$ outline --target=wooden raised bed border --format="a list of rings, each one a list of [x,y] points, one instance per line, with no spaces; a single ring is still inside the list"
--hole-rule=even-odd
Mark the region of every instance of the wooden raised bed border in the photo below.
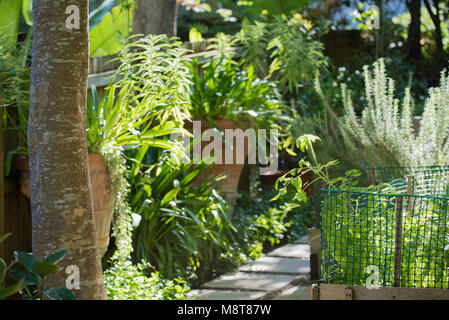
[[[396,287],[383,287],[375,289],[362,286],[354,286],[339,284],[314,284],[312,287],[312,300],[449,300],[449,289],[410,288]]]

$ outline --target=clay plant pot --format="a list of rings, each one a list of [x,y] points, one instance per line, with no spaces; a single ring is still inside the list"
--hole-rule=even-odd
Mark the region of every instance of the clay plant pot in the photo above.
[[[101,257],[106,253],[109,242],[109,238],[113,211],[113,200],[110,194],[110,176],[108,172],[107,167],[102,156],[94,153],[88,155],[89,173],[91,183],[93,203],[96,228],[99,251]],[[15,171],[19,173],[20,192],[30,199],[30,180],[29,161],[27,156],[16,156],[13,165]]]
[[[108,170],[103,158],[100,154],[93,153],[88,155],[89,173],[91,184],[94,213],[99,251],[101,258],[106,253],[110,238],[110,233],[113,210],[113,200],[110,193],[110,188],[111,182]]]
[[[245,138],[244,150],[237,150],[235,138],[234,142],[228,141],[235,147],[232,149],[233,155],[233,164],[225,164],[225,155],[227,147],[225,143],[221,141],[222,151],[222,164],[214,163],[208,168],[202,171],[192,183],[194,185],[198,185],[207,177],[212,177],[225,176],[225,178],[221,180],[218,188],[229,201],[235,202],[236,197],[235,197],[239,183],[240,177],[244,167],[244,164],[237,164],[237,154],[243,152],[243,159],[246,159],[250,150],[252,150],[252,146],[248,146]],[[240,129],[244,131],[247,130],[234,120],[215,120],[216,125],[224,132],[225,129],[234,129],[232,130]],[[212,128],[208,120],[203,119],[196,121],[201,121],[201,133],[204,133],[208,129]],[[187,122],[184,128],[190,132],[193,132],[193,122]],[[201,151],[206,146],[212,142],[210,141],[201,141]]]

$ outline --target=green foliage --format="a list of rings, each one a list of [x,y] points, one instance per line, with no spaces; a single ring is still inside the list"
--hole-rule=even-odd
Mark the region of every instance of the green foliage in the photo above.
[[[2,258],[0,258],[0,300],[7,298],[20,292],[27,299],[41,299],[45,296],[52,300],[76,300],[73,292],[65,287],[58,287],[43,291],[45,280],[49,275],[56,274],[62,270],[57,264],[67,254],[67,250],[62,250],[48,257],[43,261],[37,261],[32,254],[18,251],[14,252],[14,260],[8,267]],[[13,284],[5,288],[4,283],[7,273],[13,279],[17,281]],[[10,234],[0,237],[0,243],[4,241]],[[20,268],[13,268],[16,264]]]
[[[185,294],[190,290],[183,279],[168,280],[161,278],[158,272],[150,272],[151,266],[146,263],[142,263],[134,266],[129,260],[123,264],[114,265],[104,272],[104,279],[107,292],[107,296],[109,300],[181,300],[185,299]]]
[[[323,91],[322,83],[317,77],[316,84],[316,91],[321,98],[326,113],[322,115],[315,115],[308,117],[295,116],[295,125],[290,129],[293,135],[300,135],[308,132],[321,137],[321,142],[317,144],[316,151],[318,157],[324,161],[340,160],[340,167],[335,169],[402,166],[429,166],[447,163],[448,151],[447,146],[446,107],[449,100],[447,75],[442,73],[439,87],[429,89],[427,97],[425,101],[423,117],[419,121],[413,117],[417,107],[417,103],[413,96],[409,80],[404,93],[399,93],[396,89],[396,82],[386,75],[386,64],[382,58],[371,66],[364,66],[363,81],[364,86],[351,85],[346,84],[347,80],[342,80],[340,97],[343,103],[343,110],[339,110],[340,106],[336,104],[334,91]],[[338,117],[338,113],[343,113],[342,117]],[[417,126],[419,122],[419,131]]]
[[[296,14],[289,18],[282,16],[276,16],[271,22],[255,22],[254,24],[244,27],[239,35],[239,39],[244,48],[243,59],[247,65],[252,65],[255,69],[257,73],[268,73],[275,80],[279,82],[283,93],[298,93],[301,84],[308,81],[312,81],[314,76],[319,69],[325,67],[327,63],[323,53],[323,45],[318,41],[314,40],[314,32],[311,22],[306,20],[299,14]]]
[[[429,95],[425,103],[423,117],[420,123],[419,132],[415,135],[413,125],[413,101],[411,97],[410,88],[406,89],[405,95],[402,101],[395,97],[395,86],[394,81],[386,76],[385,65],[382,59],[373,64],[374,71],[370,71],[368,66],[364,67],[365,81],[365,92],[366,106],[360,118],[356,116],[352,102],[351,93],[347,91],[345,86],[342,87],[342,92],[345,111],[344,117],[339,126],[347,148],[354,152],[359,152],[373,164],[380,166],[384,162],[388,166],[396,165],[403,166],[428,166],[447,163],[449,154],[447,122],[449,94],[449,80],[445,73],[442,73],[439,87],[429,89]]]
[[[294,208],[299,206],[299,204],[307,202],[307,195],[305,190],[312,187],[313,184],[317,182],[323,183],[332,188],[344,190],[357,185],[358,181],[353,180],[360,175],[360,171],[354,170],[347,171],[343,177],[332,178],[329,172],[330,169],[338,164],[338,160],[330,161],[324,165],[319,163],[314,150],[313,143],[320,140],[320,138],[310,134],[306,134],[298,137],[296,144],[301,151],[308,154],[312,161],[307,160],[307,158],[302,158],[299,162],[297,168],[291,170],[276,181],[275,188],[279,193],[271,200],[276,200],[288,194],[290,186],[294,188],[295,192],[289,203],[289,208]],[[313,181],[303,181],[303,177],[309,173],[313,173]]]
[[[194,180],[199,174],[204,165],[195,165],[178,162],[170,153],[164,153],[153,166],[146,170],[137,183],[133,183],[136,187],[131,203],[133,210],[143,218],[136,230],[135,254],[138,260],[145,259],[153,265],[166,277],[170,278],[177,274],[188,278],[201,265],[208,267],[219,253],[225,250],[234,237],[235,230],[231,223],[227,214],[227,203],[216,193],[214,182],[203,182],[199,184],[193,184]]]
[[[178,150],[173,142],[166,138],[173,133],[186,133],[180,126],[182,122],[188,113],[189,96],[187,90],[189,83],[188,67],[183,57],[185,50],[181,48],[180,43],[164,35],[154,36],[150,35],[133,42],[128,42],[117,58],[121,63],[115,75],[119,80],[107,89],[101,101],[99,101],[95,88],[92,88],[92,99],[88,102],[87,111],[87,141],[89,152],[102,153],[111,174],[111,190],[114,200],[114,212],[113,227],[118,249],[116,256],[117,260],[128,259],[132,251],[131,236],[132,231],[131,220],[131,210],[127,202],[130,186],[127,180],[128,173],[124,156],[124,151],[143,147],[146,151],[149,146],[159,148]]]
[[[367,278],[367,267],[373,265],[379,268],[379,285],[386,286],[392,286],[394,282],[394,272],[395,252],[394,248],[395,238],[396,196],[399,192],[391,185],[385,184],[366,188],[353,188],[350,193],[331,190],[323,190],[322,223],[323,236],[324,278],[331,283],[340,283],[358,285],[365,285]],[[401,287],[432,288],[448,289],[448,278],[446,254],[447,250],[444,230],[448,227],[446,219],[447,211],[447,199],[426,197],[413,198],[403,197],[403,209],[412,200],[413,210],[405,210],[402,225]]]
[[[94,26],[89,32],[90,40],[90,57],[97,57],[116,54],[123,49],[123,43],[118,38],[126,38],[130,33],[132,25],[132,15],[129,6],[121,5],[116,5],[109,10],[106,6],[106,13],[99,12],[95,15],[90,16],[89,21],[92,21]],[[101,17],[100,21],[94,20]]]
[[[16,44],[19,29],[20,19],[22,12],[22,0],[0,0],[0,33],[4,38],[4,46],[10,50],[14,48]]]
[[[231,59],[223,60],[212,60],[204,69],[204,74],[200,74],[201,70],[196,60],[192,62],[191,112],[193,119],[208,119],[212,124],[214,120],[226,119],[230,120],[243,121],[248,120],[260,126],[267,127],[271,127],[277,119],[282,116],[282,109],[276,87],[271,81],[259,79],[251,66],[247,69],[241,70],[241,66],[233,63]]]
[[[421,32],[423,44],[424,44],[423,53],[427,60],[432,57],[430,56],[434,51],[436,46],[435,41],[434,34],[435,30],[435,26],[429,13],[427,9],[423,6],[421,10]],[[407,29],[411,19],[411,16],[409,12],[405,12],[400,15],[393,18],[392,21],[395,24],[401,27],[401,35],[403,38],[407,38]],[[449,49],[449,25],[446,19],[442,19],[441,23],[442,39],[444,48],[447,52]],[[448,12],[448,5],[442,1],[440,4],[440,12]],[[434,6],[432,9],[435,10]]]
[[[254,1],[247,1],[249,6],[248,10],[258,16],[262,14],[269,16],[280,15],[288,15],[294,12],[300,12],[308,7],[311,1],[312,0],[258,0]]]
[[[241,249],[249,258],[254,259],[258,258],[263,252],[282,242],[293,241],[301,237],[305,233],[312,223],[312,213],[310,204],[304,204],[293,209],[289,203],[292,190],[285,196],[275,202],[269,200],[276,195],[275,190],[259,188],[256,194],[250,195],[242,193],[238,200],[234,216],[234,223],[237,229],[240,230],[238,239]]]
[[[170,112],[170,110],[165,110],[158,104],[158,100],[151,102],[143,99],[140,101],[129,101],[130,87],[126,84],[121,87],[115,85],[105,90],[105,95],[101,101],[98,100],[96,89],[92,88],[92,98],[88,100],[87,111],[87,141],[89,152],[96,153],[101,152],[106,145],[113,144],[124,149],[132,149],[137,148],[143,144],[163,148],[170,148],[174,147],[172,143],[163,138],[163,137],[176,132],[183,132],[173,121],[159,122],[160,117],[165,117],[163,112]],[[117,95],[114,94],[118,91]]]
[[[3,119],[4,126],[4,130],[14,130],[18,132],[24,146],[19,146],[13,151],[8,154],[5,164],[6,174],[8,174],[10,169],[12,155],[15,153],[22,153],[27,154],[27,136],[30,87],[30,71],[28,58],[31,48],[31,33],[29,33],[25,42],[13,48],[7,48],[5,39],[0,33],[0,84],[0,113]]]
[[[15,283],[5,288],[5,282],[6,276],[8,272],[13,265],[15,263],[13,263],[8,266],[4,260],[0,256],[0,300],[7,298],[19,292],[24,286],[24,279],[21,279]],[[0,236],[0,244],[8,238],[11,234],[9,233],[4,235]]]
[[[311,225],[312,213],[309,206],[303,206],[293,209],[289,208],[286,197],[277,202],[270,202],[269,198],[275,190],[258,189],[258,193],[250,195],[246,193],[241,193],[238,199],[232,215],[232,222],[237,232],[224,248],[217,252],[208,265],[201,264],[196,271],[197,279],[192,281],[193,285],[201,284],[223,274],[234,271],[240,266],[258,258],[264,253],[271,251],[273,247],[299,238],[307,231],[307,227]]]
[[[175,38],[170,38],[165,35],[149,35],[134,41],[130,38],[118,58],[121,64],[116,73],[117,81],[113,86],[126,89],[124,96],[126,102],[132,107],[139,107],[148,110],[157,120],[164,122],[169,119],[179,123],[189,116],[189,94],[190,80],[189,59],[185,57],[187,50],[182,47],[182,43]]]

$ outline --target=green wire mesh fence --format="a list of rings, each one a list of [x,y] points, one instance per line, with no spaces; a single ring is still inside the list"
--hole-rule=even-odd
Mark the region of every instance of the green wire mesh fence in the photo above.
[[[433,194],[444,194],[441,189],[442,185],[449,173],[449,166],[430,166],[426,167],[391,167],[369,168],[364,168],[359,170],[361,174],[359,179],[363,185],[374,185],[387,182],[394,182],[395,188],[404,192],[406,191],[406,184],[407,178],[411,176],[413,180],[413,186],[412,194],[430,195],[433,189]],[[400,184],[402,181],[402,189]]]
[[[380,193],[360,192],[326,189],[321,191],[321,240],[322,246],[321,259],[322,281],[326,283],[355,285],[409,287],[414,288],[432,288],[445,289],[449,288],[449,223],[448,219],[449,199],[447,188],[449,184],[449,167],[434,167],[408,169],[401,172],[407,177],[385,175],[397,179]]]

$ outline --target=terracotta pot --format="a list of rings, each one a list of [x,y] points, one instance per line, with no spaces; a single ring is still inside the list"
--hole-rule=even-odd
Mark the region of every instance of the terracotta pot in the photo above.
[[[222,149],[222,164],[215,164],[201,172],[197,178],[193,182],[194,185],[199,185],[206,175],[216,177],[222,175],[227,177],[221,180],[218,189],[232,198],[232,195],[236,193],[239,183],[240,177],[244,167],[244,164],[237,164],[237,156],[238,152],[243,152],[243,160],[247,158],[250,149],[247,144],[245,138],[245,145],[244,150],[237,150],[234,146],[233,151],[233,158],[234,160],[232,164],[225,164],[225,153],[227,148],[225,143],[221,141]],[[226,129],[239,129],[246,130],[240,124],[232,120],[215,120],[215,122],[220,129],[224,131]],[[206,130],[211,128],[210,124],[207,120],[203,119],[201,120],[201,134]],[[189,122],[185,125],[186,130],[193,132],[193,123]],[[212,142],[213,141],[201,141],[201,150]],[[235,140],[232,146],[236,145]]]
[[[113,210],[112,211],[113,200],[110,195],[109,189],[110,187],[110,177],[105,163],[103,157],[99,154],[88,154],[89,170],[91,185],[95,219],[99,251],[101,258],[105,253],[109,243],[109,237],[111,225]],[[29,162],[28,157],[24,156],[15,157],[13,166],[15,171],[19,172],[19,180],[21,193],[30,198],[30,179]]]
[[[95,220],[99,251],[101,258],[106,253],[110,238],[110,233],[113,210],[113,200],[110,194],[110,186],[111,182],[107,167],[102,156],[99,154],[88,154],[89,169],[89,173],[91,184]]]

